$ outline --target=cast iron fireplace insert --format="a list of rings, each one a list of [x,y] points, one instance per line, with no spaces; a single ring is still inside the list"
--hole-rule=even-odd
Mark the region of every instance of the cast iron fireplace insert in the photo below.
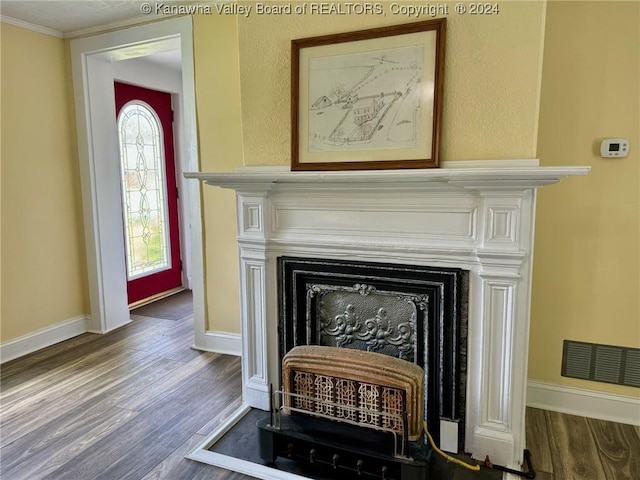
[[[466,366],[468,287],[469,272],[461,269],[334,259],[281,257],[278,260],[279,337],[280,379],[283,378],[282,361],[287,353],[296,346],[315,345],[363,350],[391,356],[416,364],[424,370],[424,420],[438,443],[440,435],[440,420],[446,420],[464,425]],[[464,428],[459,428],[458,449],[464,449]],[[336,428],[329,420],[329,425],[321,424],[321,430]]]

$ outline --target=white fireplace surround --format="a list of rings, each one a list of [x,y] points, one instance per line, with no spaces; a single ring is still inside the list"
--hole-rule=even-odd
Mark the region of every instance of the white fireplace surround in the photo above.
[[[284,256],[325,258],[444,267],[455,267],[469,270],[469,315],[466,413],[465,448],[477,460],[489,455],[493,463],[520,469],[525,443],[525,408],[536,188],[558,182],[563,177],[588,174],[590,167],[539,167],[537,159],[493,161],[449,162],[444,169],[335,172],[290,172],[276,167],[244,168],[234,173],[190,173],[185,176],[236,191],[241,303],[243,408],[189,457],[262,478],[302,478],[209,452],[205,450],[251,407],[269,409],[268,384],[278,384],[278,340],[277,257]]]

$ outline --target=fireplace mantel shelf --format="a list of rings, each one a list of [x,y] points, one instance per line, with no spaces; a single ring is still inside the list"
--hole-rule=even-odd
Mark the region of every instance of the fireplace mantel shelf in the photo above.
[[[393,185],[408,184],[435,187],[445,185],[472,189],[491,188],[534,188],[555,183],[565,177],[587,175],[591,168],[587,166],[563,166],[559,167],[502,167],[480,168],[458,168],[389,170],[340,171],[322,172],[290,172],[277,167],[256,167],[255,172],[249,168],[235,172],[188,172],[184,174],[186,178],[201,180],[210,185],[234,189],[269,188],[277,184],[305,185],[310,186],[315,184],[326,186],[344,184],[369,186],[386,184]]]

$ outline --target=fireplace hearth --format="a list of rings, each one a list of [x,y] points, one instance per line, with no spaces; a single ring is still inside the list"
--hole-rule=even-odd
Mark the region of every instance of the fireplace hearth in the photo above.
[[[529,320],[536,190],[570,175],[587,175],[589,167],[537,167],[537,160],[501,161],[450,162],[446,168],[426,170],[335,172],[290,172],[275,168],[248,168],[235,173],[194,173],[185,176],[236,191],[242,326],[243,406],[188,457],[261,478],[288,480],[302,478],[293,474],[284,475],[223,454],[211,452],[209,448],[253,409],[270,410],[269,386],[281,379],[282,337],[286,346],[314,344],[313,336],[323,331],[320,340],[342,346],[369,346],[376,340],[362,327],[348,331],[358,323],[349,319],[360,309],[354,300],[371,285],[368,281],[350,281],[337,287],[318,280],[318,293],[325,300],[336,294],[341,297],[338,305],[308,329],[306,325],[294,332],[279,332],[278,257],[324,259],[358,263],[373,263],[468,271],[468,299],[466,363],[466,377],[459,372],[465,395],[440,403],[437,419],[431,419],[430,391],[425,392],[428,422],[439,424],[441,447],[448,451],[458,451],[460,437],[464,439],[462,449],[481,461],[488,455],[494,463],[518,470],[523,462]],[[404,343],[399,325],[389,331],[384,312],[394,308],[386,304],[359,316],[382,326],[387,343],[373,343],[374,349],[395,348],[396,355],[420,360],[420,344]],[[396,292],[395,288],[375,285],[377,292]],[[460,385],[453,381],[451,387],[461,392]],[[307,303],[300,311],[306,317]],[[424,386],[432,389],[431,379]],[[445,373],[443,379],[456,377]]]

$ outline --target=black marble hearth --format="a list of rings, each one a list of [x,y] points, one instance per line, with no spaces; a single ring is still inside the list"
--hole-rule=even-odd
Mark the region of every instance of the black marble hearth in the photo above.
[[[262,419],[268,418],[269,413],[261,410],[253,409],[208,450],[261,465],[265,464],[260,457],[259,452],[257,423]],[[499,471],[483,468],[478,472],[471,471],[448,461],[432,451],[428,455],[429,463],[427,480],[501,480],[503,474]],[[339,476],[331,469],[320,470],[315,468],[311,469],[308,465],[278,457],[275,463],[269,467],[316,480],[353,480],[353,474]],[[468,458],[460,457],[468,462]]]

